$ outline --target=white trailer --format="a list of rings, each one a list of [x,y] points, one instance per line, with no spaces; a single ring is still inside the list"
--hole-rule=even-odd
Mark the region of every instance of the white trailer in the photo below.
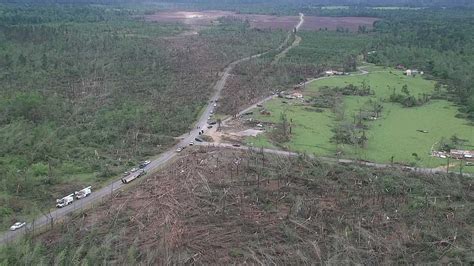
[[[74,194],[70,194],[60,199],[56,199],[57,204],[56,205],[57,208],[61,208],[66,206],[70,204],[74,201]]]
[[[139,169],[141,170],[136,171],[125,177],[124,177],[121,179],[122,183],[126,184],[136,179],[137,178],[142,176],[146,174],[145,170],[143,169]]]
[[[74,193],[76,197],[76,199],[80,199],[86,197],[91,194],[92,190],[91,192],[91,186],[88,186],[88,187],[81,189],[83,190],[77,191]]]

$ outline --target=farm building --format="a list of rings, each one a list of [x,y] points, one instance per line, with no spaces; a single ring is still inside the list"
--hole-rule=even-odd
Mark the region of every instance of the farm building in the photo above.
[[[431,155],[434,157],[443,158],[447,158],[447,153],[443,151],[432,151]]]
[[[327,76],[338,75],[344,75],[344,72],[337,71],[333,70],[327,70],[329,71],[325,71],[325,75]]]
[[[303,95],[302,94],[298,92],[293,92],[295,93],[290,94],[296,98],[300,98],[299,99],[303,98]]]
[[[466,159],[464,160],[474,161],[474,151],[472,150],[461,150],[451,149],[449,153],[442,151],[432,151],[431,155],[434,157],[443,158],[445,158],[449,157],[455,159]]]
[[[419,71],[415,69],[408,69],[403,73],[408,76],[416,75],[418,74],[423,75],[424,73],[423,71]]]
[[[457,150],[453,149],[451,150],[450,151],[450,155],[452,158],[459,159],[463,159],[474,160],[474,150]]]

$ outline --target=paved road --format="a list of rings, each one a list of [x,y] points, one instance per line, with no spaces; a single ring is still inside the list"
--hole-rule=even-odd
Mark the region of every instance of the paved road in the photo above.
[[[309,154],[307,156],[311,158],[316,158],[328,162],[332,162],[352,164],[356,164],[378,168],[395,168],[403,170],[410,171],[427,174],[446,173],[446,170],[435,168],[424,168],[412,167],[399,165],[393,164],[395,165],[376,163],[370,162],[357,160],[347,159],[340,159],[320,156],[316,156]],[[273,154],[281,156],[287,156],[296,157],[302,155],[301,153],[292,152],[272,149],[243,146],[236,147],[231,144],[225,143],[215,143],[203,142],[196,145],[202,146],[219,147],[228,149],[247,150],[251,150],[259,152],[262,151],[265,153]],[[472,176],[471,174],[465,173],[463,175],[468,177]]]
[[[253,104],[244,109],[237,114],[237,117],[244,115],[245,113],[249,112],[254,109],[257,108],[257,105],[261,105],[268,101],[269,101],[279,96],[275,94],[264,98]],[[297,86],[301,87],[306,86],[306,85],[318,80],[321,80],[331,78],[336,76],[325,76],[317,78],[311,79]],[[350,76],[354,76],[363,75],[369,74],[370,73],[362,68],[364,67],[360,67],[357,69],[361,72],[354,74],[350,74]],[[222,121],[223,126],[224,125],[234,117],[228,117]]]
[[[221,77],[214,86],[213,90],[215,94],[211,97],[210,102],[196,123],[194,129],[180,137],[181,139],[178,144],[162,154],[145,167],[146,172],[154,172],[163,166],[177,155],[176,151],[178,147],[185,147],[199,135],[199,131],[206,128],[208,120],[214,108],[214,102],[220,98],[221,92],[224,87],[232,69],[238,64],[251,59],[259,57],[268,53],[269,51],[240,59],[229,64],[224,70]],[[87,197],[80,200],[75,200],[72,204],[62,208],[53,210],[49,213],[37,218],[34,222],[27,221],[27,226],[15,231],[9,231],[0,236],[0,244],[3,244],[13,240],[22,235],[28,230],[32,230],[34,228],[39,228],[50,224],[52,218],[54,221],[63,219],[67,215],[73,212],[77,209],[81,209],[90,205],[98,202],[115,191],[121,189],[124,185],[120,179],[98,190],[94,191]],[[300,21],[296,27],[298,28],[301,26],[303,18],[303,14],[300,14]]]

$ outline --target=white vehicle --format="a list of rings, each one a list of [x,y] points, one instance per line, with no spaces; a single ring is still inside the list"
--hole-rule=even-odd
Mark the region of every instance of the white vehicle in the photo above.
[[[66,206],[70,204],[74,201],[74,194],[70,194],[70,195],[64,197],[60,199],[56,199],[57,204],[56,205],[57,208],[61,208]]]
[[[76,199],[80,199],[86,197],[91,194],[92,190],[91,192],[91,186],[89,186],[79,191],[77,191],[74,193],[76,197]]]
[[[141,163],[140,162],[139,168],[142,169],[144,168],[152,162],[148,160],[145,161]]]
[[[11,226],[10,229],[12,231],[14,231],[21,228],[26,225],[26,222],[17,222]]]
[[[181,152],[182,150],[182,148],[180,147],[178,148],[177,148],[176,152]]]
[[[139,170],[139,169],[135,167],[131,169],[130,172],[133,173]]]
[[[215,103],[212,105],[215,107],[217,107],[217,104]]]
[[[194,145],[194,141],[192,141],[188,144],[191,146]]]

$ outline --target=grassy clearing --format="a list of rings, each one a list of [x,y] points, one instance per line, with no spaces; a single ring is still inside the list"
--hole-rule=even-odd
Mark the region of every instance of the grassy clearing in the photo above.
[[[351,121],[369,99],[380,101],[384,107],[380,118],[375,121],[368,122],[369,127],[367,134],[368,141],[365,148],[357,148],[351,145],[337,146],[329,141],[333,134],[331,130],[337,123],[335,116],[328,108],[322,112],[315,112],[314,108],[298,103],[294,100],[275,99],[264,106],[273,114],[269,116],[255,115],[255,118],[269,122],[278,122],[281,113],[285,112],[289,119],[293,120],[292,136],[290,141],[283,146],[288,149],[303,152],[325,155],[334,156],[338,148],[343,151],[346,157],[363,159],[373,161],[387,163],[391,161],[392,155],[395,162],[426,167],[438,167],[446,164],[446,160],[430,157],[431,148],[443,137],[448,138],[455,134],[460,138],[468,140],[468,146],[464,148],[471,148],[474,143],[474,127],[465,120],[455,117],[458,112],[456,106],[444,100],[433,100],[420,107],[405,108],[398,104],[385,101],[395,88],[398,93],[403,85],[407,85],[411,95],[416,96],[423,93],[432,93],[435,82],[424,79],[420,76],[412,77],[404,76],[401,71],[379,67],[367,64],[364,69],[372,72],[366,75],[359,75],[329,78],[318,80],[309,85],[304,93],[306,98],[315,95],[322,86],[343,87],[351,84],[360,85],[364,82],[371,87],[375,94],[371,96],[345,96],[343,103],[345,121]],[[471,167],[465,167],[465,171],[474,171]],[[424,130],[429,133],[421,133],[416,130]],[[262,139],[255,143],[265,143]]]

